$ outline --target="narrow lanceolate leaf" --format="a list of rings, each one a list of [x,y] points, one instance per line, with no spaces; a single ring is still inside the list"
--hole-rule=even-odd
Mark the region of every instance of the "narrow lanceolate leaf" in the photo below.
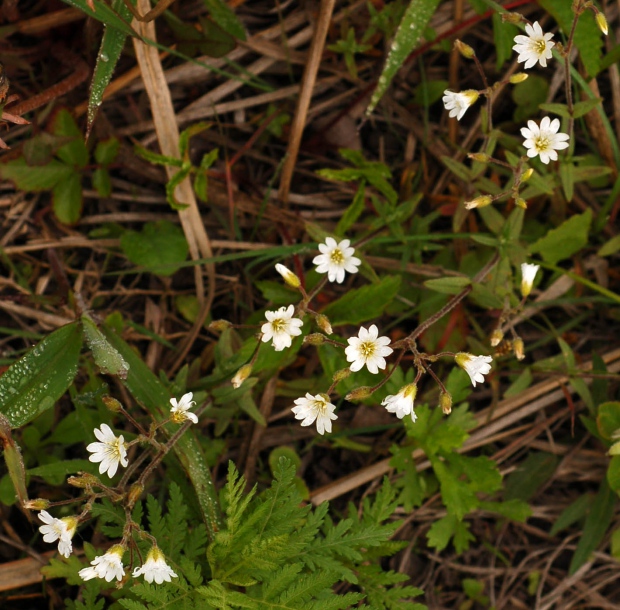
[[[87,138],[98,109],[102,102],[104,92],[111,79],[125,43],[127,32],[112,25],[106,25],[102,39],[93,76],[91,83],[88,108]],[[112,7],[122,19],[128,22],[131,20],[131,12],[122,0],[116,0],[112,3]]]
[[[82,332],[80,323],[72,323],[53,332],[16,362],[0,377],[0,412],[4,414],[12,427],[19,427],[32,420],[43,411],[53,406],[71,385],[77,372],[78,359],[82,343]]]
[[[374,109],[388,88],[393,78],[410,54],[415,48],[437,7],[439,0],[411,0],[396,33],[385,65],[366,112],[368,116]]]
[[[125,33],[126,35],[141,38],[133,28],[129,24],[126,19],[122,17],[112,8],[102,0],[73,0],[62,0],[67,4],[82,11],[91,17],[103,23],[107,26],[111,26]],[[89,5],[94,6],[95,10],[91,9]]]
[[[210,540],[214,541],[215,533],[221,529],[222,521],[217,494],[200,444],[190,429],[179,440],[174,446],[175,453],[188,474],[196,493],[201,509]],[[169,393],[165,387],[128,344],[111,330],[103,326],[102,331],[108,341],[121,355],[130,367],[126,378],[122,381],[137,401],[147,408],[156,420],[160,421],[169,415]],[[170,427],[170,433],[175,430]]]
[[[3,450],[4,456],[10,478],[17,494],[19,500],[22,505],[28,499],[27,492],[25,474],[25,469],[19,446],[15,442],[11,433],[11,426],[9,421],[4,415],[0,414],[0,444]]]

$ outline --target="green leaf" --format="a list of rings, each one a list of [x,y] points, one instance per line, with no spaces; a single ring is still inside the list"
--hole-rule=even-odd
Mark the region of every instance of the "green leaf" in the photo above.
[[[83,471],[96,473],[98,469],[98,465],[94,464],[88,460],[82,459],[74,459],[50,463],[27,469],[28,476],[51,477],[65,476]]]
[[[74,171],[70,171],[72,172],[55,185],[52,192],[52,202],[54,214],[62,223],[70,225],[75,224],[80,218],[83,205],[83,196],[81,175]]]
[[[173,275],[178,269],[180,264],[184,262],[188,253],[188,246],[182,229],[168,221],[160,221],[145,224],[141,232],[128,231],[122,235],[120,241],[121,247],[128,258],[134,263],[142,266],[154,273],[164,276]]]
[[[98,168],[93,171],[91,179],[93,186],[101,197],[109,197],[112,191],[112,186],[109,173],[106,168]]]
[[[124,30],[113,25],[106,25],[104,30],[90,87],[87,117],[87,134],[90,131],[98,110],[102,103],[105,90],[110,82],[117,64],[120,58],[128,33]],[[111,4],[112,9],[118,14],[123,21],[130,22],[132,18],[131,12],[122,0],[114,0]],[[104,162],[98,160],[99,164]]]
[[[357,220],[364,210],[365,206],[365,190],[366,184],[364,180],[362,180],[359,185],[352,202],[345,211],[338,223],[335,231],[335,235],[344,236],[350,228]]]
[[[572,162],[568,162],[563,159],[560,163],[560,179],[566,200],[570,201],[573,199],[575,178],[574,173],[575,168]]]
[[[504,496],[506,500],[518,499],[526,501],[533,497],[536,492],[542,485],[548,481],[555,471],[559,462],[559,458],[555,455],[541,452],[534,452],[529,454],[519,467],[508,476],[505,483],[505,491]]]
[[[611,458],[606,477],[608,483],[612,490],[614,490],[620,496],[620,456],[615,455]]]
[[[602,437],[607,440],[612,440],[614,433],[620,431],[620,402],[614,401],[601,404],[598,409],[597,422],[598,429]]]
[[[442,156],[441,160],[446,166],[455,176],[468,183],[472,181],[472,170],[466,166],[462,163],[456,161],[450,157],[446,156]]]
[[[585,563],[590,559],[590,556],[596,549],[602,541],[612,521],[617,497],[604,479],[603,481],[584,524],[583,532],[571,561],[569,568],[569,574],[572,575]]]
[[[594,495],[588,494],[581,495],[565,509],[561,513],[556,521],[553,525],[550,531],[550,536],[555,536],[562,531],[584,518],[589,511],[591,507]]]
[[[575,103],[573,107],[573,118],[577,119],[583,116],[601,104],[602,100],[601,98],[590,98],[590,99]]]
[[[409,55],[415,48],[428,25],[439,3],[439,0],[411,0],[401,21],[393,41],[383,70],[366,112],[366,116],[371,114],[380,100],[387,90],[394,76],[406,60]]]
[[[8,180],[13,182],[16,188],[29,192],[39,192],[53,189],[54,186],[74,173],[74,169],[58,160],[55,159],[46,165],[33,167],[27,164],[24,158],[20,157],[6,162],[0,165],[0,177],[4,180]]]
[[[127,35],[140,39],[141,38],[133,28],[114,10],[102,0],[62,0],[67,4],[76,8],[85,13],[89,16],[105,24],[123,32]],[[94,10],[89,7],[94,5]]]
[[[102,373],[116,375],[122,379],[126,378],[129,366],[118,351],[109,343],[93,321],[87,314],[83,314],[81,318],[83,323],[84,337],[88,346],[92,352],[93,358]]]
[[[392,301],[398,292],[401,281],[400,276],[387,276],[378,282],[348,291],[344,296],[329,305],[321,312],[330,319],[332,326],[344,325],[346,324],[357,325],[380,316],[384,310]]]
[[[72,139],[68,143],[58,147],[55,153],[64,163],[81,169],[85,167],[89,160],[89,155],[81,132],[71,114],[67,109],[60,109],[53,117],[51,121],[51,130],[55,136],[63,136]]]
[[[553,264],[570,257],[584,247],[587,243],[592,216],[592,210],[588,209],[583,214],[575,215],[568,219],[558,227],[550,230],[547,234],[529,247],[529,254],[540,253],[544,260]]]
[[[494,12],[492,17],[493,23],[493,34],[496,52],[496,70],[499,72],[506,61],[511,58],[513,52],[512,47],[514,41],[514,37],[520,33],[519,29],[511,23],[502,21],[501,15],[497,12]]]
[[[79,355],[82,343],[81,324],[72,323],[53,332],[16,362],[0,377],[0,410],[8,419],[12,427],[19,427],[32,420],[43,411],[52,407],[62,396],[72,383],[76,375]]]
[[[564,118],[570,118],[570,113],[567,105],[559,103],[543,103],[539,105],[539,109],[544,111],[556,114]]]
[[[22,457],[20,448],[15,442],[11,433],[11,425],[8,419],[0,412],[0,443],[10,479],[13,485],[14,491],[22,505],[26,502],[28,498],[24,463]],[[1,494],[8,496],[7,500],[12,500],[13,491],[6,494]]]
[[[101,165],[106,166],[111,164],[116,160],[120,146],[119,139],[112,137],[105,140],[100,140],[95,147],[94,157],[96,162]]]
[[[471,285],[471,281],[469,277],[455,276],[449,276],[449,277],[427,280],[423,284],[430,289],[445,294],[457,294],[467,287]]]
[[[514,499],[502,502],[498,502],[480,501],[480,508],[492,512],[494,512],[507,518],[519,522],[525,522],[532,514],[532,510],[528,504],[518,499]]]
[[[246,39],[245,29],[242,23],[236,16],[233,10],[222,0],[203,0],[205,5],[214,21],[226,32],[238,39],[245,41]]]
[[[620,251],[620,234],[613,237],[602,246],[596,254],[601,257],[609,256],[616,253],[616,252]]]
[[[430,459],[440,484],[442,499],[448,511],[452,514],[460,521],[467,514],[475,509],[478,505],[478,501],[474,492],[467,483],[459,479],[454,473],[446,464],[435,457]]]

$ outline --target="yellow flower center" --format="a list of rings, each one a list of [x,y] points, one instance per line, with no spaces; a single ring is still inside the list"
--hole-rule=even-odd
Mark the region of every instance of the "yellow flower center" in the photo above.
[[[550,145],[550,142],[548,137],[540,136],[535,139],[535,143],[536,147],[539,151],[543,151],[548,149]]]
[[[359,349],[360,353],[367,359],[373,355],[376,347],[374,342],[370,341],[367,341],[360,344]]]
[[[342,265],[344,261],[344,256],[342,252],[339,248],[335,248],[330,254],[330,261],[334,264],[338,265]]]
[[[283,332],[285,331],[286,325],[285,321],[281,318],[280,318],[273,320],[271,323],[274,333],[278,333]]]
[[[313,406],[316,410],[316,411],[322,415],[325,414],[327,402],[320,400],[315,400],[313,404]]]
[[[546,50],[547,46],[546,40],[542,39],[535,41],[534,46],[535,52],[540,55],[544,54]]]

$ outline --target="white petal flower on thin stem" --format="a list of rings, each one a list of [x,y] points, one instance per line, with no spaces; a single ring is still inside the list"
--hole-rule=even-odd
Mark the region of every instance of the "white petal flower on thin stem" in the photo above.
[[[332,428],[332,420],[336,420],[337,417],[334,412],[336,407],[330,402],[329,397],[325,394],[319,394],[314,396],[307,392],[305,397],[300,397],[294,401],[295,406],[292,410],[297,420],[303,420],[300,425],[305,426],[311,425],[316,421],[317,432],[322,435],[326,432],[331,434]]]
[[[526,24],[525,29],[527,36],[521,35],[515,36],[513,50],[519,53],[517,60],[519,62],[525,62],[524,68],[529,69],[539,62],[541,66],[546,67],[548,59],[552,57],[552,49],[556,44],[550,40],[554,37],[552,33],[543,33],[542,29],[537,21],[532,25]]]
[[[72,551],[72,538],[75,533],[77,526],[79,520],[75,517],[67,517],[60,519],[52,517],[47,511],[42,510],[37,517],[45,524],[39,527],[40,534],[43,534],[43,540],[48,543],[52,543],[58,540],[58,552],[65,557],[69,557]]]
[[[279,263],[275,265],[276,271],[280,274],[286,283],[290,286],[294,288],[299,288],[301,284],[299,277],[285,266]]]
[[[347,361],[351,363],[350,370],[354,372],[359,371],[365,364],[369,371],[374,374],[378,373],[378,369],[385,369],[386,365],[385,357],[390,355],[393,350],[389,346],[390,340],[387,336],[378,337],[378,327],[373,324],[368,329],[361,327],[357,337],[348,338],[349,345],[345,350]]]
[[[106,472],[110,478],[116,474],[119,463],[125,468],[128,464],[126,446],[122,434],[117,438],[107,424],[102,424],[99,430],[97,427],[93,430],[95,435],[100,442],[91,443],[87,446],[87,450],[93,454],[89,458],[90,461],[95,463],[100,462],[99,470],[100,474]]]
[[[345,276],[345,272],[354,273],[358,272],[358,266],[361,265],[361,260],[354,256],[355,250],[350,244],[350,240],[346,239],[338,243],[333,237],[327,237],[324,244],[319,244],[318,248],[321,254],[312,259],[318,273],[327,273],[329,282],[343,283]]]
[[[171,420],[175,423],[179,424],[188,419],[194,423],[198,423],[198,417],[193,413],[189,412],[189,409],[196,404],[193,398],[193,393],[190,392],[183,395],[179,401],[174,397],[170,399],[170,403],[172,406],[170,410],[171,414]]]
[[[303,320],[293,317],[295,309],[294,305],[289,305],[288,308],[283,306],[276,311],[266,311],[265,314],[267,321],[261,328],[262,335],[261,339],[264,343],[272,340],[272,345],[276,351],[280,351],[291,346],[293,337],[302,334]]]
[[[544,117],[539,126],[532,120],[528,120],[528,127],[521,128],[521,133],[525,140],[523,144],[527,151],[528,157],[532,158],[539,155],[541,160],[544,164],[548,164],[550,160],[557,160],[558,156],[556,150],[562,150],[569,146],[569,135],[558,131],[560,127],[560,122],[557,118],[551,121],[549,117]]]
[[[524,263],[521,266],[521,272],[522,276],[521,285],[521,293],[523,297],[527,297],[531,292],[533,285],[533,283],[540,265]]]
[[[151,583],[161,584],[165,581],[170,583],[172,577],[177,577],[177,575],[167,563],[163,553],[154,545],[149,552],[145,563],[140,567],[136,567],[133,572],[133,578],[143,575],[146,582]]]
[[[395,413],[398,418],[401,419],[406,415],[411,415],[411,419],[415,422],[417,417],[414,411],[414,402],[417,392],[417,387],[415,383],[404,386],[396,395],[388,395],[381,403],[389,413]]]
[[[90,566],[79,571],[79,576],[86,581],[95,578],[102,578],[109,582],[115,578],[120,581],[123,577],[125,572],[122,563],[122,558],[126,549],[122,545],[118,544],[111,547],[104,555],[96,557],[92,560]]]
[[[456,354],[455,359],[456,363],[467,372],[474,387],[476,386],[476,382],[481,383],[485,382],[484,375],[487,375],[491,369],[492,356],[475,356],[468,353],[461,352]]]
[[[474,90],[469,90],[461,92],[453,92],[449,90],[444,90],[444,96],[442,99],[445,109],[450,111],[449,113],[449,117],[456,117],[459,122],[469,107],[476,102],[479,96],[478,92]]]

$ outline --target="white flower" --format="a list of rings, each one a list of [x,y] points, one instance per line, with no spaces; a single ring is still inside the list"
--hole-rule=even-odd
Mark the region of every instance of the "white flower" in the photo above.
[[[556,44],[550,40],[554,37],[552,33],[544,34],[538,22],[534,22],[533,26],[528,24],[524,27],[528,36],[518,35],[514,38],[515,45],[512,47],[519,55],[517,59],[518,62],[526,62],[524,68],[529,69],[539,62],[541,66],[547,67],[547,60],[552,57],[552,49]]]
[[[327,237],[324,244],[319,244],[318,247],[321,253],[313,259],[313,263],[317,266],[316,271],[319,273],[327,273],[329,282],[343,283],[345,276],[345,272],[354,273],[358,271],[357,267],[361,264],[361,260],[353,255],[356,250],[350,246],[350,240],[346,239],[338,243],[331,237]]]
[[[415,383],[404,386],[396,395],[389,395],[381,402],[382,406],[385,406],[387,411],[391,413],[395,413],[398,418],[401,419],[406,415],[410,414],[412,421],[416,421],[417,417],[414,411],[414,402],[417,392],[417,387]]]
[[[193,400],[193,393],[190,392],[183,395],[179,401],[175,398],[170,399],[171,408],[170,411],[172,415],[171,418],[173,422],[179,424],[188,419],[192,421],[194,424],[198,422],[198,417],[193,413],[189,412],[189,409],[196,404]]]
[[[91,443],[87,446],[87,450],[93,454],[88,458],[92,462],[101,462],[99,469],[100,474],[106,472],[111,479],[116,473],[120,462],[123,467],[128,466],[127,453],[123,436],[116,437],[110,428],[107,424],[102,424],[100,429],[94,428],[94,434],[100,442]]]
[[[162,584],[164,581],[171,582],[171,577],[177,577],[177,575],[166,562],[163,553],[154,545],[149,552],[145,563],[140,567],[136,567],[133,572],[133,578],[143,575],[146,582],[151,583],[155,581],[156,584]]]
[[[468,90],[461,92],[453,92],[445,89],[444,96],[442,99],[445,109],[450,111],[449,114],[450,117],[456,117],[459,121],[463,116],[468,108],[477,101],[479,94],[474,90]]]
[[[109,582],[113,579],[121,580],[124,575],[124,569],[122,563],[122,559],[125,549],[122,545],[118,544],[113,546],[102,556],[95,557],[92,561],[90,566],[79,571],[79,576],[86,581],[95,578],[102,578]]]
[[[523,297],[527,297],[531,292],[533,285],[534,280],[540,265],[524,263],[521,266],[521,272],[522,276],[521,285],[521,293]]]
[[[564,133],[557,133],[560,126],[560,122],[557,118],[551,121],[549,117],[544,117],[539,126],[532,120],[528,120],[528,128],[521,128],[521,133],[525,139],[523,144],[527,151],[528,157],[532,158],[539,155],[541,160],[544,164],[548,164],[550,160],[557,160],[558,156],[556,150],[566,149],[569,145],[568,141],[570,136]]]
[[[285,282],[285,283],[294,288],[299,288],[301,284],[299,277],[285,266],[279,263],[275,265],[276,271],[281,275]]]
[[[307,426],[312,424],[316,421],[317,432],[322,435],[326,431],[331,434],[332,428],[331,420],[337,420],[337,416],[333,413],[336,407],[329,401],[329,396],[322,394],[314,396],[307,392],[305,397],[298,398],[293,402],[296,406],[292,408],[294,414],[296,419],[303,420],[300,425]]]
[[[43,534],[43,540],[48,543],[52,543],[59,539],[58,548],[59,553],[65,557],[69,557],[72,551],[72,538],[76,530],[78,522],[77,517],[66,517],[61,519],[53,518],[47,511],[42,510],[37,517],[45,524],[39,527],[40,534]]]
[[[490,372],[492,359],[492,356],[477,356],[467,353],[461,352],[456,354],[455,359],[456,363],[467,372],[474,387],[476,386],[476,382],[480,383],[484,383],[484,376]]]
[[[489,205],[493,202],[493,198],[487,195],[483,195],[475,198],[475,199],[465,202],[464,203],[464,207],[469,210],[476,208],[480,208],[485,207]]]
[[[374,374],[378,373],[378,369],[384,369],[386,365],[385,357],[391,354],[393,350],[389,347],[390,339],[387,337],[378,337],[378,330],[377,326],[373,324],[368,329],[361,327],[357,337],[348,338],[349,345],[345,350],[346,357],[348,362],[352,363],[349,368],[353,372],[359,371],[365,364],[369,371]]]
[[[296,308],[289,304],[288,308],[283,306],[276,311],[266,311],[265,314],[267,321],[261,328],[262,335],[261,339],[264,343],[272,339],[272,345],[276,351],[280,351],[292,345],[292,337],[301,335],[302,331],[303,321],[297,318],[292,317]]]

